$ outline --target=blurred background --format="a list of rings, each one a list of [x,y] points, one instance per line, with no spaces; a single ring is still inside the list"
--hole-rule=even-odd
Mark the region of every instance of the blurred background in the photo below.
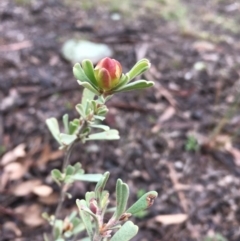
[[[0,0],[0,158],[0,241],[41,241],[43,232],[50,232],[49,228],[41,217],[42,211],[52,213],[58,201],[58,187],[50,179],[50,169],[60,168],[63,155],[45,125],[45,119],[49,117],[61,118],[64,113],[68,113],[72,119],[77,116],[74,106],[80,101],[82,90],[72,75],[72,64],[88,57],[96,63],[101,57],[110,56],[121,62],[126,73],[138,60],[145,57],[151,61],[152,67],[142,78],[155,81],[155,87],[142,91],[118,94],[108,102],[109,111],[106,124],[119,130],[121,137],[120,141],[108,142],[90,142],[76,147],[72,156],[72,163],[80,161],[88,173],[102,173],[108,169],[112,174],[108,185],[114,201],[114,186],[116,178],[121,178],[130,185],[132,202],[149,190],[157,190],[159,195],[153,207],[133,218],[140,227],[140,232],[134,240],[169,241],[240,241],[240,50],[240,2],[235,0],[147,0],[143,1],[131,0]],[[83,197],[85,191],[92,190],[95,186],[78,183],[71,188],[73,199],[67,200],[62,211],[63,216],[75,208],[74,199]]]

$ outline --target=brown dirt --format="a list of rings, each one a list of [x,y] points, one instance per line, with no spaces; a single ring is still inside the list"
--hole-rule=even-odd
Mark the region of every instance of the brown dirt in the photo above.
[[[113,193],[116,178],[120,178],[129,184],[131,192],[130,201],[135,201],[138,189],[158,191],[159,197],[146,216],[135,220],[140,227],[140,232],[134,240],[189,241],[202,241],[206,235],[220,233],[230,241],[240,241],[240,209],[240,147],[239,126],[240,114],[239,110],[240,72],[240,31],[237,27],[240,23],[240,5],[235,1],[184,1],[181,6],[188,11],[179,16],[174,16],[178,7],[159,8],[158,1],[145,1],[158,5],[135,6],[139,12],[131,14],[123,9],[120,11],[121,19],[117,21],[111,19],[113,9],[99,6],[84,9],[83,5],[75,6],[70,0],[68,4],[61,1],[25,1],[1,0],[0,7],[0,149],[2,155],[12,150],[21,143],[25,144],[26,153],[15,161],[25,168],[21,177],[4,182],[6,169],[1,167],[0,226],[0,241],[15,240],[28,241],[42,240],[42,232],[49,232],[49,227],[39,219],[38,212],[46,211],[53,214],[56,202],[46,203],[34,193],[23,196],[14,195],[14,187],[26,181],[36,179],[49,186],[57,193],[58,187],[49,179],[49,169],[60,168],[62,159],[55,143],[45,125],[45,119],[53,116],[59,119],[65,113],[69,113],[71,118],[76,116],[74,106],[81,99],[81,89],[72,76],[72,65],[61,57],[61,46],[66,39],[74,37],[86,38],[96,42],[108,43],[114,50],[114,57],[122,63],[126,72],[139,58],[145,57],[149,58],[153,67],[143,78],[156,81],[156,86],[152,89],[118,95],[109,102],[109,114],[105,123],[120,131],[121,141],[107,142],[90,142],[85,146],[79,145],[75,148],[72,158],[72,163],[80,161],[88,174],[107,171],[112,172],[108,188]],[[85,191],[93,188],[93,185],[84,185],[80,183],[72,187],[73,199],[65,202],[63,214],[75,207],[74,199],[83,197]],[[156,221],[160,215],[185,213],[188,217],[187,221],[166,226]],[[189,135],[193,135],[199,143],[199,150],[186,150]],[[27,205],[36,215],[32,217],[24,217],[23,205]],[[214,129],[223,121],[224,125],[214,135]],[[196,69],[203,64],[207,67],[202,70]],[[9,229],[9,222],[16,227]],[[33,220],[34,225],[25,219]]]

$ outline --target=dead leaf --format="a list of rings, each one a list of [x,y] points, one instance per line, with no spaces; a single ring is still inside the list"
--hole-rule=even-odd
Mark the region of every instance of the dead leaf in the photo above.
[[[35,186],[32,190],[33,193],[39,196],[44,197],[49,196],[52,192],[53,191],[51,187],[46,185],[41,185],[39,186]]]
[[[177,103],[175,99],[171,93],[170,91],[169,91],[165,88],[159,83],[156,80],[154,87],[155,88],[157,92],[156,93],[156,98],[159,99],[162,97],[163,97],[169,102],[171,106],[176,107],[177,105]],[[148,76],[150,77],[146,79],[153,79],[153,78],[150,74],[149,76],[149,71],[148,73],[147,71],[146,76]]]
[[[187,220],[188,216],[187,214],[172,214],[170,215],[159,215],[155,217],[155,220],[158,222],[163,223],[161,224],[166,225],[179,224],[185,222]]]
[[[210,42],[204,41],[198,41],[194,43],[193,42],[192,48],[197,51],[201,53],[203,52],[207,52],[212,51],[216,49],[215,45]]]
[[[168,120],[173,117],[173,116],[176,112],[175,108],[171,106],[169,107],[168,107],[160,117],[158,120],[159,123],[162,123]]]
[[[48,196],[43,197],[45,196],[40,196],[38,200],[42,203],[47,205],[51,205],[56,204],[59,200],[59,195],[56,193],[52,193]]]
[[[209,144],[211,148],[221,150],[230,150],[232,147],[232,137],[228,135],[223,135],[220,134],[216,135],[212,137],[210,137]]]
[[[27,170],[26,166],[23,165],[17,162],[12,162],[14,163],[10,163],[4,167],[4,174],[5,172],[8,176],[10,181],[11,180],[17,180],[24,176],[24,174],[25,174]]]
[[[52,151],[49,145],[45,145],[43,148],[43,150],[39,158],[36,163],[37,163],[37,166],[41,167],[45,165],[47,162],[55,160],[63,156],[63,151],[60,150],[52,152]]]
[[[15,212],[22,215],[23,217],[23,222],[27,225],[32,227],[36,227],[41,225],[45,222],[41,215],[42,213],[42,208],[40,205],[36,204],[33,204],[29,206],[25,205],[19,206],[19,207],[15,209]]]
[[[4,111],[11,108],[17,103],[19,102],[19,97],[20,97],[18,92],[15,88],[11,88],[9,92],[9,95],[2,99],[0,103],[0,110],[3,111]],[[14,54],[14,58],[9,52],[9,59],[13,59],[13,63],[17,65],[20,59],[19,55],[17,54],[18,53]]]
[[[188,211],[188,200],[187,200],[184,192],[180,190],[179,189],[179,185],[181,185],[181,183],[179,183],[177,172],[176,173],[175,169],[171,163],[167,163],[167,164],[169,171],[169,176],[172,182],[174,190],[177,192],[178,196],[182,209],[186,212]]]
[[[12,222],[8,221],[10,222],[5,222],[3,226],[3,228],[11,231],[17,236],[21,236],[22,234],[21,230],[20,230],[14,222]]]
[[[26,149],[26,144],[23,143],[19,145],[12,150],[3,155],[2,159],[0,164],[3,166],[11,162],[15,161],[19,158],[25,157],[26,156],[25,147]]]
[[[0,192],[2,192],[5,188],[8,182],[9,178],[8,174],[4,172],[3,173],[0,177]]]
[[[13,188],[12,193],[16,196],[25,196],[31,193],[34,188],[35,187],[41,185],[42,182],[40,180],[34,179],[35,180],[31,180],[23,182],[19,184]]]
[[[27,210],[26,214],[24,216],[23,220],[25,224],[29,226],[36,227],[41,225],[45,222],[43,218],[42,217],[42,211],[40,206],[35,204],[32,204]]]
[[[232,154],[233,158],[234,156],[234,161],[237,166],[240,166],[240,150],[236,148],[233,147],[230,147],[226,148],[227,151]]]
[[[159,118],[156,125],[152,128],[152,132],[155,133],[159,131],[161,127],[161,124],[168,120],[172,118],[176,112],[175,108],[171,106],[167,108]]]

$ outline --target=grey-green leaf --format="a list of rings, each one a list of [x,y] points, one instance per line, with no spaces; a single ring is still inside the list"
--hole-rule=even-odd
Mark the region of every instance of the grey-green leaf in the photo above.
[[[85,197],[86,203],[89,205],[90,200],[94,198],[95,198],[95,192],[91,191],[92,192],[86,192]]]
[[[68,133],[69,135],[69,118],[68,114],[63,115],[63,116],[62,120],[63,118],[64,129],[67,135]]]
[[[125,211],[126,209],[127,203],[129,196],[129,189],[127,184],[122,182],[122,180],[120,179],[117,180],[116,191],[117,207],[114,217],[117,221]]]
[[[138,232],[138,227],[131,222],[132,221],[127,221],[114,235],[110,240],[111,241],[128,241],[132,239]]]
[[[126,213],[130,213],[134,215],[135,214],[148,208],[153,205],[154,200],[158,195],[159,194],[155,191],[151,191],[145,194],[141,197],[140,197],[138,201],[133,204],[126,212]]]
[[[113,129],[108,130],[110,131],[106,131],[102,132],[89,135],[87,139],[86,137],[86,140],[116,140],[120,138],[119,135],[118,131]]]
[[[56,183],[60,185],[60,181],[62,181],[62,174],[58,169],[54,169],[51,171],[51,175],[54,181],[55,179]]]
[[[154,84],[154,82],[152,81],[140,80],[138,80],[127,84],[122,87],[119,88],[114,91],[115,92],[119,92],[130,91],[140,89],[148,88],[153,86]]]
[[[105,131],[109,131],[110,129],[110,127],[105,125],[97,124],[94,124],[90,125],[90,127],[102,129]]]
[[[80,215],[81,218],[87,231],[88,235],[92,241],[94,233],[90,215],[86,212],[84,211],[84,207],[87,207],[86,201],[84,200],[77,200],[76,203],[79,209]]]
[[[75,169],[72,165],[68,165],[65,172],[67,176],[68,175],[72,175],[75,171]]]
[[[151,65],[148,59],[143,59],[139,61],[138,61],[126,75],[130,76],[129,77],[129,81],[136,77],[137,76],[141,74],[150,68]]]
[[[109,172],[105,172],[102,176],[102,177],[97,184],[95,188],[95,193],[97,201],[99,201],[100,203],[100,198],[102,193],[104,189],[110,174]]]
[[[87,76],[79,63],[76,63],[73,68],[73,73],[75,78],[81,82],[86,82],[91,83],[91,82]]]
[[[71,178],[75,181],[80,181],[93,182],[97,182],[102,178],[102,174],[77,174],[79,173],[72,175]]]
[[[53,231],[54,235],[55,240],[56,239],[60,239],[63,231],[63,221],[61,220],[56,220],[54,224],[54,233]]]
[[[55,139],[56,140],[60,143],[58,144],[61,144],[59,135],[60,133],[58,122],[56,118],[50,118],[46,120],[46,123],[51,133]]]
[[[70,135],[62,133],[60,135],[60,139],[63,144],[65,145],[69,145],[74,142],[77,138],[77,136],[75,135]]]
[[[86,117],[85,108],[84,109],[83,104],[77,104],[75,107],[77,111],[80,115],[81,117],[85,118]],[[89,92],[90,90],[87,89]],[[85,90],[87,88],[83,89]],[[82,101],[83,103],[83,98]],[[85,102],[84,105],[85,107]]]
[[[87,88],[86,87],[83,91],[82,99],[81,103],[85,109],[88,100],[90,101],[94,99],[95,93]]]
[[[89,80],[91,81],[93,85],[98,86],[98,84],[94,74],[94,70],[93,65],[91,61],[87,59],[86,59],[82,61],[82,67]]]
[[[94,94],[99,95],[101,94],[89,83],[87,82],[82,82],[78,80],[77,81],[79,85],[81,85],[86,88],[93,92]]]
[[[105,116],[94,115],[94,118],[98,120],[103,121],[105,118]]]

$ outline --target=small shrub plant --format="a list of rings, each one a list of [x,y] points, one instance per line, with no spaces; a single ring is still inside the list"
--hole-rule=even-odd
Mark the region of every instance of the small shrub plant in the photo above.
[[[59,143],[59,148],[66,152],[61,170],[55,169],[51,171],[52,178],[60,186],[60,199],[54,215],[44,213],[43,216],[49,223],[52,227],[52,235],[44,235],[45,241],[127,241],[132,239],[138,232],[138,227],[129,220],[131,216],[142,212],[153,204],[154,200],[157,196],[157,191],[152,191],[148,192],[143,195],[133,204],[128,207],[129,189],[128,185],[119,178],[116,182],[116,206],[113,208],[107,208],[110,202],[109,197],[109,192],[104,189],[110,174],[108,171],[103,174],[85,174],[80,163],[74,165],[70,165],[70,158],[74,145],[78,142],[84,143],[93,140],[114,140],[119,139],[119,134],[117,130],[113,129],[106,125],[102,124],[107,114],[108,110],[106,103],[115,93],[147,88],[153,86],[153,82],[144,80],[131,81],[137,76],[148,70],[150,66],[149,60],[145,59],[139,60],[127,74],[122,73],[122,67],[120,63],[114,59],[104,58],[94,67],[90,60],[84,60],[81,64],[77,63],[73,68],[73,73],[79,84],[84,87],[81,102],[75,106],[80,117],[69,121],[69,117],[66,113],[62,118],[62,122],[65,133],[60,132],[59,124],[56,118],[50,118],[45,121],[55,140]],[[76,200],[76,204],[78,208],[79,212],[73,212],[63,219],[60,218],[63,203],[66,197],[71,198],[71,194],[67,192],[70,186],[76,181],[88,181],[97,183],[95,189],[86,193],[84,199]],[[112,213],[110,218],[106,220],[105,213]],[[85,234],[86,238],[80,238]]]

